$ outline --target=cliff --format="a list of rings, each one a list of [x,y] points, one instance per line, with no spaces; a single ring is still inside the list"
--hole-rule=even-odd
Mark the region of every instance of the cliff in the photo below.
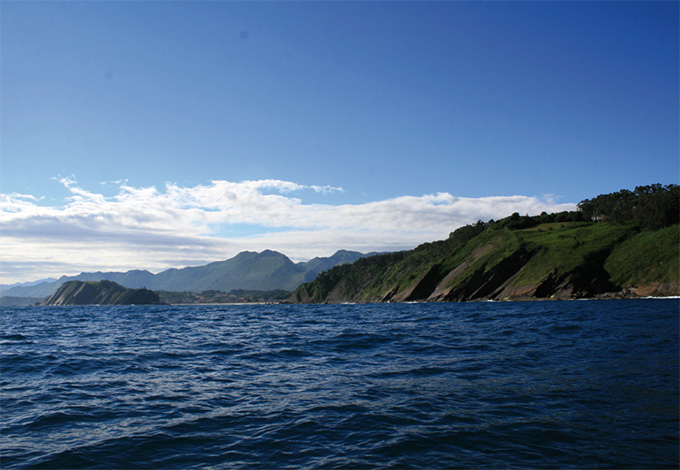
[[[56,292],[45,301],[43,305],[53,305],[57,306],[74,305],[119,305],[142,304],[156,304],[160,303],[158,294],[145,288],[139,289],[132,289],[126,288],[112,281],[91,282],[75,281],[70,281],[62,284]]]
[[[290,299],[294,302],[348,302],[513,300],[560,299],[680,295],[680,249],[680,232],[677,224],[660,230],[641,230],[634,225],[584,221],[524,223],[523,218],[513,217],[494,223],[469,226],[451,234],[449,239],[422,245],[413,250],[364,258],[350,265],[339,266],[320,274],[315,281],[301,285]]]

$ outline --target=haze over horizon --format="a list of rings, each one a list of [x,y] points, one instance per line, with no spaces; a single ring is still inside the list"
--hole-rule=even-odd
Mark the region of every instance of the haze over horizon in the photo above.
[[[363,252],[402,250],[445,237],[460,225],[511,215],[573,210],[577,202],[600,194],[655,183],[679,183],[679,2],[70,2],[0,2],[0,243],[1,285],[90,271],[162,270],[225,260],[242,251],[276,250],[299,262],[345,249]]]

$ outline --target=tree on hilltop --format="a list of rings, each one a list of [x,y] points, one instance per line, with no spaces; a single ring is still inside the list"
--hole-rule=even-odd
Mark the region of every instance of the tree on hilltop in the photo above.
[[[673,184],[664,186],[659,183],[646,186],[637,186],[634,191],[622,190],[608,194],[600,195],[592,199],[587,199],[578,203],[578,208],[582,213],[585,220],[608,221],[616,223],[632,223],[642,229],[657,229],[667,227],[676,224],[680,221],[680,186]]]

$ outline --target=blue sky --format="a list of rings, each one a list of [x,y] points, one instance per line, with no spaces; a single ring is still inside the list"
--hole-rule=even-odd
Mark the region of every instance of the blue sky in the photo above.
[[[340,248],[365,251],[407,248],[445,236],[458,225],[520,211],[561,210],[599,194],[651,183],[679,183],[678,2],[59,2],[0,2],[1,39],[0,208],[3,283],[96,269],[166,268],[226,259],[241,250],[277,249],[296,259],[325,256]]]

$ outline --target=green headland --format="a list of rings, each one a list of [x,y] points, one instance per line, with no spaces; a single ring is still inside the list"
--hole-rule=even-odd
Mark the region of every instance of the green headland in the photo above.
[[[465,301],[476,300],[517,300],[670,296],[680,295],[680,234],[678,222],[680,210],[680,192],[677,185],[650,185],[603,195],[579,203],[577,211],[524,217],[517,213],[498,221],[479,222],[457,229],[445,240],[423,244],[412,250],[363,258],[351,264],[337,266],[320,274],[314,281],[301,285],[290,299],[295,302]]]

